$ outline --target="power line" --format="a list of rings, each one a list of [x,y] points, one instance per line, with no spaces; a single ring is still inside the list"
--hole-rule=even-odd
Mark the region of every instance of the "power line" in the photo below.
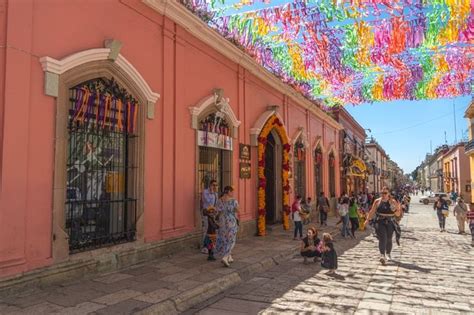
[[[390,134],[403,131],[410,129],[415,128],[422,125],[444,118],[445,118],[451,113],[446,113],[446,114],[433,118],[429,120],[423,121],[414,125],[413,125],[406,127],[389,131],[382,133],[381,133],[375,135],[383,135]],[[462,110],[464,108],[460,108],[458,111]]]

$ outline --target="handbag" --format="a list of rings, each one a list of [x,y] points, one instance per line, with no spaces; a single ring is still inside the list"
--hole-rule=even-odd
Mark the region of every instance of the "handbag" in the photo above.
[[[449,213],[449,210],[444,209],[440,211],[442,212],[442,214],[446,217],[448,217]]]

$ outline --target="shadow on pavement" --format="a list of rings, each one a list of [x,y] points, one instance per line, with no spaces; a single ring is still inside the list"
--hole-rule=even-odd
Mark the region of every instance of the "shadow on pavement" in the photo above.
[[[398,266],[405,269],[418,271],[424,273],[431,273],[431,271],[432,269],[421,267],[417,265],[413,264],[400,262],[401,261],[392,260],[392,262],[396,264]]]

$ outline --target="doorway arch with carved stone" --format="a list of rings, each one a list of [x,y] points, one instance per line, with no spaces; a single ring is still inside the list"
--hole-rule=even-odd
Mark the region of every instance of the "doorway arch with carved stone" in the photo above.
[[[289,229],[289,222],[290,202],[289,193],[290,189],[289,180],[289,158],[290,148],[289,139],[282,119],[276,111],[268,113],[268,111],[262,115],[265,119],[262,128],[254,128],[251,132],[259,131],[257,140],[258,148],[258,235],[263,237],[266,233],[266,225],[270,212],[273,211],[273,219],[278,218],[279,214],[285,230]],[[269,161],[273,161],[276,167],[272,178],[269,178],[269,174],[265,168],[271,169],[266,165]],[[269,200],[268,192],[271,190],[269,185],[275,185],[273,200]],[[268,209],[269,201],[274,201],[274,209]],[[274,149],[277,144],[281,145],[281,149]],[[277,174],[281,172],[281,179]],[[279,183],[279,187],[275,186]]]

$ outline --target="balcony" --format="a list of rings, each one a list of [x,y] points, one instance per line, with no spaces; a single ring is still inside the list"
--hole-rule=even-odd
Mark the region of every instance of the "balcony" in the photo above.
[[[465,145],[465,154],[473,154],[474,152],[474,140],[472,140],[468,141]]]

